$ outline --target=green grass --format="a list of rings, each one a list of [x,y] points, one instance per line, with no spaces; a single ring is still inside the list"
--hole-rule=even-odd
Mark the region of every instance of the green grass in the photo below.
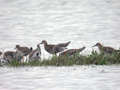
[[[21,63],[16,60],[14,60],[7,65],[12,66],[16,66],[14,67],[21,66],[65,66],[80,65],[87,65],[91,64],[100,65],[107,65],[116,64],[120,64],[120,53],[114,53],[110,55],[108,54],[109,55],[104,54],[106,55],[102,54],[98,54],[96,51],[92,51],[92,53],[88,55],[84,56],[86,55],[77,54],[73,56],[62,56],[56,57],[58,56],[53,56],[52,58],[46,59],[39,61],[34,61]]]

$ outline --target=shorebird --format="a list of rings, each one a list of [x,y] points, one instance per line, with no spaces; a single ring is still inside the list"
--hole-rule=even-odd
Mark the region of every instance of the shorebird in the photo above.
[[[40,60],[41,58],[41,49],[39,45],[37,45],[37,48],[30,53],[29,56],[29,60],[31,61]]]
[[[59,54],[61,55],[58,56],[64,56],[62,55],[66,56],[70,56],[75,54],[78,53],[82,52],[86,47],[81,47],[83,48],[75,49],[69,49]]]
[[[17,52],[18,53],[23,56],[27,56],[32,50],[32,46],[31,48],[25,47],[21,47],[20,45],[16,45],[16,48],[15,48]]]
[[[101,53],[112,54],[114,52],[120,52],[120,50],[117,50],[111,47],[106,46],[108,47],[102,45],[101,43],[96,43],[93,47],[97,46],[99,50]]]
[[[46,40],[44,40],[39,44],[44,44],[44,47],[47,52],[51,54],[55,54],[55,55],[60,52],[65,51],[63,50],[68,49],[66,48],[70,43],[70,41],[65,43],[60,43],[55,45],[53,44],[48,44]]]
[[[9,62],[16,59],[16,52],[12,51],[7,51],[3,53],[3,59],[8,61]]]
[[[26,57],[31,51],[32,53],[32,46],[31,48],[25,47],[21,47],[20,45],[16,45],[15,50],[16,48],[16,54],[19,58],[20,57],[19,61],[21,59],[23,58],[23,60],[25,55]],[[22,57],[22,58],[21,58],[21,57]]]

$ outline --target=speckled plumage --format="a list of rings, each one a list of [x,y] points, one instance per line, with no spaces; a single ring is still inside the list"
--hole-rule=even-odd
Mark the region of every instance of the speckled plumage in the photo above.
[[[97,43],[97,44],[93,46],[93,47],[97,46],[100,52],[103,53],[111,54],[115,52],[120,52],[120,50],[117,50],[111,47],[105,46],[104,47],[101,43]]]
[[[66,56],[70,56],[75,54],[78,53],[82,52],[86,47],[81,47],[83,48],[75,49],[69,49],[61,53],[60,54],[59,56],[65,55]]]
[[[32,50],[32,48],[24,47],[19,46],[21,45],[16,45],[16,49],[17,53],[21,54],[23,56],[27,56]]]
[[[48,44],[46,40],[44,40],[40,43],[45,45],[44,46],[44,47],[47,52],[51,54],[56,54],[65,50],[66,48],[70,43],[71,42],[64,43],[60,43],[55,45],[53,44]]]

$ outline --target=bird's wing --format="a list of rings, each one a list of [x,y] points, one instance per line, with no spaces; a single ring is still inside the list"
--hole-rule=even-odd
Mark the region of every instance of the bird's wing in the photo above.
[[[62,47],[67,47],[71,42],[70,41],[66,43],[60,43],[56,45]]]
[[[55,53],[64,51],[64,50],[68,48],[57,46],[57,45],[53,47],[53,50]]]
[[[114,50],[115,52],[115,49],[111,47],[106,47],[103,49],[107,52],[112,53]]]

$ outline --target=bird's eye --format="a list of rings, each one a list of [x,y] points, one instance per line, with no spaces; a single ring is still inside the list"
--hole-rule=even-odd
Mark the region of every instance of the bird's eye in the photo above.
[[[39,53],[37,53],[36,56],[39,56]]]

